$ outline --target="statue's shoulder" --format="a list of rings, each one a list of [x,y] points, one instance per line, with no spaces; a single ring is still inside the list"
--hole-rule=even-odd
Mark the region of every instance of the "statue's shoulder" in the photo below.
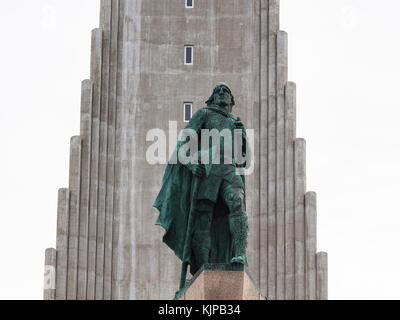
[[[200,112],[204,115],[207,115],[210,111],[207,106],[203,107],[198,111]]]
[[[193,117],[191,118],[198,119],[205,119],[209,113],[210,111],[206,108],[208,107],[204,107],[200,109],[193,115]]]

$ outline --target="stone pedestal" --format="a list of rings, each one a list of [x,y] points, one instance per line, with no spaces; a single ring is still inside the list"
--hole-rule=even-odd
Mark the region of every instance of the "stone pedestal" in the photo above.
[[[197,274],[190,280],[182,291],[177,297],[177,300],[264,300],[265,298],[260,294],[258,289],[255,285],[248,272],[243,266],[236,266],[221,264],[209,264],[203,266]]]

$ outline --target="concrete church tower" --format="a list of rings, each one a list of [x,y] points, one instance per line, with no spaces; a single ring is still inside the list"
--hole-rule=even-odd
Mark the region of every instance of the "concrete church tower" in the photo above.
[[[306,147],[304,139],[296,139],[296,86],[287,80],[287,34],[279,29],[279,0],[165,0],[161,1],[129,0],[101,0],[100,28],[92,31],[91,79],[82,82],[81,133],[71,139],[69,188],[59,190],[57,248],[46,250],[45,299],[172,299],[179,283],[180,262],[161,240],[164,231],[154,225],[157,213],[152,204],[160,188],[165,165],[150,166],[145,158],[147,148],[146,133],[153,128],[168,130],[169,121],[178,121],[178,129],[184,129],[184,109],[193,107],[193,113],[203,106],[218,81],[229,82],[236,99],[235,115],[240,116],[246,127],[255,130],[255,171],[247,180],[248,211],[250,228],[248,253],[249,271],[262,294],[270,299],[327,299],[327,254],[316,252],[316,194],[306,190]]]

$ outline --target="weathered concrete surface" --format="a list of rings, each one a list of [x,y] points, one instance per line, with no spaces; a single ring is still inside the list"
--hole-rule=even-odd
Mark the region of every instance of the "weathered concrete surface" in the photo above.
[[[260,55],[259,59],[260,67],[260,76],[259,109],[260,115],[258,124],[259,128],[259,157],[255,159],[259,159],[259,197],[253,200],[259,203],[259,211],[258,215],[259,223],[259,242],[253,244],[258,248],[259,260],[259,286],[262,293],[267,296],[268,278],[268,190],[268,89],[268,65],[269,35],[268,31],[269,11],[269,6],[268,1],[260,1]],[[252,273],[257,275],[257,272]]]
[[[106,222],[107,179],[108,162],[109,156],[108,152],[109,106],[110,71],[111,51],[111,31],[112,5],[110,1],[102,1],[101,7],[100,27],[102,31],[102,48],[101,81],[101,99],[100,122],[99,147],[99,168],[98,201],[97,223],[96,272],[95,299],[101,301],[104,297],[104,282],[105,260],[105,244]]]
[[[305,300],[305,203],[306,181],[306,141],[303,139],[296,139],[295,144],[295,165],[294,169],[295,175],[295,300]]]
[[[294,174],[294,142],[296,138],[296,86],[293,82],[286,83],[285,94],[285,300],[293,300],[295,295],[295,229],[295,192],[294,183],[295,179]]]
[[[317,254],[317,259],[316,257],[317,263],[317,299],[320,300],[328,300],[328,254],[324,252],[321,252]]]
[[[81,160],[81,140],[80,136],[71,137],[70,158],[70,173],[69,190],[70,194],[69,217],[68,248],[68,256],[67,299],[70,300],[76,300],[77,296],[78,258],[79,232],[79,219],[80,197]]]
[[[316,292],[317,288],[316,281],[316,265],[317,243],[317,214],[316,205],[317,197],[315,192],[307,192],[305,198],[305,251],[306,249],[305,262],[306,285],[305,300],[316,300]]]
[[[69,217],[69,213],[70,193],[68,189],[60,189],[58,193],[58,201],[57,224],[57,237],[56,244],[57,256],[56,289],[56,300],[66,300],[67,296],[67,280],[68,258],[68,243]]]
[[[90,199],[88,235],[88,254],[87,277],[87,299],[92,300],[95,298],[96,266],[97,240],[97,231],[99,188],[99,168],[100,130],[101,104],[101,99],[102,59],[102,39],[103,31],[100,29],[96,29],[92,31],[91,62],[91,80],[93,84],[92,117],[91,142],[91,156],[90,191]]]
[[[91,141],[92,111],[93,83],[89,80],[85,80],[82,82],[81,95],[81,126],[80,131],[82,143],[82,150],[81,177],[79,229],[78,271],[78,277],[77,300],[86,300],[87,273],[88,239],[89,215],[90,181]]]
[[[260,63],[268,63],[268,105],[261,105],[261,108],[268,107],[268,122],[260,125],[268,125],[268,131],[268,194],[267,211],[268,217],[267,221],[268,225],[267,231],[268,245],[268,257],[267,261],[268,267],[268,271],[267,296],[271,299],[275,300],[277,291],[277,207],[276,209],[277,186],[277,120],[277,35],[279,28],[279,1],[270,0],[268,4],[268,60]]]
[[[286,32],[280,31],[277,36],[277,90],[276,139],[276,223],[277,227],[276,234],[277,269],[276,298],[278,300],[285,300],[285,86],[288,80],[288,37]]]
[[[106,6],[107,10],[111,10],[110,21],[106,19],[100,21],[102,29],[110,29],[110,36],[109,87],[108,116],[108,138],[107,161],[107,181],[106,204],[105,237],[104,260],[104,300],[110,300],[112,296],[112,260],[113,250],[112,246],[114,210],[114,195],[115,173],[115,154],[116,148],[115,143],[116,121],[116,107],[117,101],[116,92],[117,88],[118,54],[117,56],[118,45],[119,5],[119,1],[108,0],[101,3]]]
[[[231,5],[218,1],[204,1],[196,3],[195,8],[187,12],[180,1],[159,2],[145,1],[120,1],[120,9],[125,15],[124,23],[120,24],[120,32],[118,100],[116,174],[118,192],[114,209],[116,228],[114,249],[115,269],[113,284],[117,290],[113,291],[114,298],[126,297],[144,299],[170,297],[179,280],[179,262],[161,241],[163,232],[153,227],[157,211],[150,208],[160,187],[164,166],[150,167],[142,156],[146,151],[145,139],[148,128],[167,129],[169,120],[178,120],[179,130],[185,126],[182,120],[182,106],[185,101],[193,102],[195,110],[203,106],[216,82],[224,80],[229,82],[236,94],[237,108],[235,112],[249,127],[257,129],[258,120],[254,116],[254,105],[259,99],[252,94],[258,85],[254,79],[258,73],[258,48],[253,45],[256,40],[253,33],[258,27],[258,20],[254,15],[256,3],[234,1]],[[188,44],[194,44],[194,66],[185,66],[183,62],[183,47]],[[256,177],[249,177],[248,186],[252,188]],[[249,213],[255,206],[253,201],[249,201]],[[252,236],[257,237],[259,232],[253,229]]]
[[[238,0],[212,0],[196,1],[194,9],[186,9],[183,1],[101,0],[100,28],[92,32],[91,78],[82,84],[80,192],[70,194],[74,208],[67,208],[65,219],[73,220],[73,247],[61,249],[73,252],[60,274],[70,278],[70,299],[168,299],[176,290],[179,279],[180,262],[162,242],[163,231],[154,226],[157,213],[152,204],[160,188],[165,165],[150,166],[144,156],[149,145],[146,141],[147,130],[156,128],[168,131],[169,121],[177,121],[179,130],[183,129],[183,102],[192,102],[195,111],[203,106],[215,84],[220,81],[228,82],[232,88],[237,105],[234,111],[255,134],[255,171],[246,179],[247,195],[247,209],[250,227],[248,255],[251,273],[262,294],[272,299],[304,299],[310,283],[305,273],[313,269],[311,254],[306,245],[305,206],[305,140],[296,140],[296,86],[287,82],[287,34],[279,30],[279,0],[242,1]],[[184,65],[184,45],[194,46],[194,65]],[[79,230],[79,251],[77,252],[75,231]],[[77,181],[76,170],[71,170],[71,176]],[[61,299],[67,284],[59,290]],[[167,148],[174,147],[176,138]],[[75,200],[80,202],[76,209]]]
[[[56,249],[51,248],[46,250],[45,259],[44,283],[44,300],[55,300],[56,298],[56,265],[57,253]]]

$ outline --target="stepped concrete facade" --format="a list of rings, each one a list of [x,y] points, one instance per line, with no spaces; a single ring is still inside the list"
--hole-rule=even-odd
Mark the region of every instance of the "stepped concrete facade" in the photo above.
[[[170,121],[178,121],[178,130],[184,128],[184,103],[193,103],[194,112],[203,107],[216,83],[222,81],[229,83],[236,100],[235,115],[240,116],[245,126],[255,131],[255,172],[246,179],[247,203],[250,229],[248,253],[250,274],[261,294],[269,299],[327,299],[327,254],[317,252],[316,194],[306,190],[306,142],[296,137],[296,85],[288,80],[288,36],[279,27],[279,0],[209,0],[193,1],[194,8],[187,8],[184,0],[149,1],[139,0],[101,0],[100,28],[92,30],[91,78],[82,82],[81,128],[79,136],[71,138],[69,187],[59,191],[58,206],[57,248],[46,250],[45,298],[62,300],[157,299],[172,299],[179,283],[180,262],[162,242],[163,230],[155,226],[157,213],[152,204],[160,188],[165,165],[149,165],[145,156],[150,143],[146,141],[147,131],[156,128],[168,130]],[[185,46],[193,46],[193,64],[185,64]],[[176,147],[173,138],[169,147]]]

